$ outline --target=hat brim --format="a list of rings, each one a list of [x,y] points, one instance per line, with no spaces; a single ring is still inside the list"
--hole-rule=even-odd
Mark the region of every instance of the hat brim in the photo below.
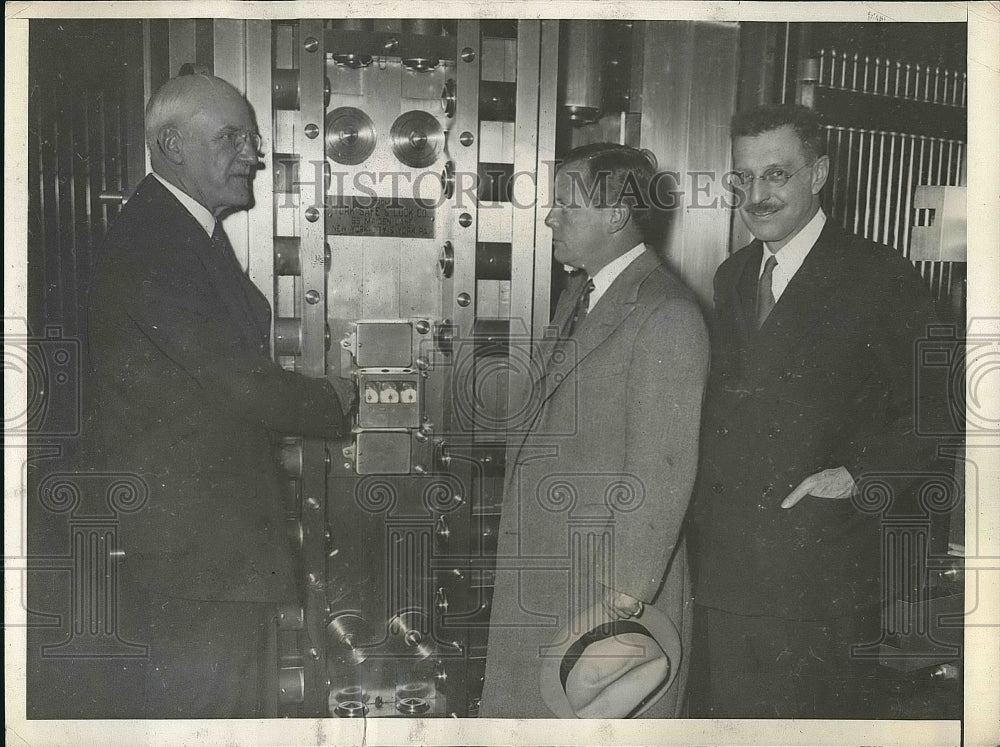
[[[539,682],[542,700],[555,716],[561,718],[579,718],[566,695],[561,674],[564,658],[571,647],[577,643],[580,637],[569,632],[615,622],[601,604],[597,604],[577,615],[559,630],[548,647],[541,652],[541,663]],[[646,605],[640,618],[629,618],[633,622],[639,623],[662,650],[669,660],[669,674],[663,682],[643,697],[636,698],[639,702],[627,717],[637,717],[648,710],[665,695],[675,681],[679,671],[682,652],[680,637],[675,624],[657,608]],[[586,626],[580,624],[581,619],[589,622]]]

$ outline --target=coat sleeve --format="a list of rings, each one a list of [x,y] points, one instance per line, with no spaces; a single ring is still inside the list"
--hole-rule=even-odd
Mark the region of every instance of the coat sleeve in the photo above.
[[[231,326],[211,285],[186,265],[184,253],[165,253],[153,263],[134,264],[126,274],[131,282],[122,285],[122,302],[127,324],[133,324],[139,334],[151,344],[145,348],[162,358],[162,364],[189,378],[215,406],[225,409],[237,417],[275,431],[316,437],[339,438],[348,431],[342,399],[328,381],[287,371],[272,360],[267,352],[238,340],[240,332]]]
[[[692,300],[672,299],[660,305],[644,322],[636,339],[628,370],[626,410],[625,476],[641,489],[633,499],[624,498],[616,508],[614,518],[615,563],[613,588],[643,601],[652,601],[664,577],[680,535],[682,522],[690,500],[696,474],[701,408],[709,364],[708,334],[700,311]]]

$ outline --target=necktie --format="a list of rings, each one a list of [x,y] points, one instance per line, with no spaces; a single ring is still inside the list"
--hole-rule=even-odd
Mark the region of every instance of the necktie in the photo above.
[[[592,279],[588,279],[581,292],[575,304],[573,313],[570,318],[565,332],[564,337],[570,337],[578,326],[586,316],[589,310],[590,302],[590,296],[595,287]]]
[[[224,229],[221,222],[217,221],[211,238],[213,245],[222,256],[223,260],[228,267],[230,271],[235,273],[241,280],[240,287],[243,287],[242,281],[246,276],[235,255],[235,251],[232,246]]]
[[[225,268],[221,270],[231,278],[232,292],[236,294],[236,302],[243,310],[241,317],[249,324],[256,325],[261,324],[266,328],[270,321],[270,313],[268,309],[268,319],[256,318],[254,305],[248,292],[250,284],[236,257],[235,252],[220,221],[216,221],[211,240],[212,244]]]
[[[757,305],[757,325],[758,329],[762,326],[776,303],[773,293],[772,287],[773,271],[777,264],[776,257],[772,254],[766,261],[763,272],[758,282]]]
[[[235,259],[234,252],[232,248],[227,235],[222,225],[221,221],[216,221],[215,227],[211,239],[213,244],[217,250],[222,254],[226,261],[227,265],[231,267],[230,258]]]

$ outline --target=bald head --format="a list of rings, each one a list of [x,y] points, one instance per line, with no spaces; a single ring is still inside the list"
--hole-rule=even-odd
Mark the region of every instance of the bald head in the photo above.
[[[210,75],[194,74],[169,79],[151,98],[146,109],[146,136],[154,171],[188,194],[217,216],[229,210],[248,208],[252,203],[251,183],[255,169],[259,166],[257,128],[249,107],[243,96],[228,82]]]

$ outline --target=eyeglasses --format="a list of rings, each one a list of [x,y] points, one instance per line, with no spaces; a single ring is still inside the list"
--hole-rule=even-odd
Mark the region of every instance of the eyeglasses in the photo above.
[[[219,137],[228,141],[233,149],[238,153],[242,153],[248,142],[250,144],[254,153],[260,153],[262,144],[262,138],[259,133],[243,130],[232,130],[224,133]]]
[[[760,181],[772,187],[784,187],[790,179],[803,170],[811,166],[813,163],[809,163],[792,172],[787,172],[786,170],[779,168],[770,169],[760,176],[756,176],[748,172],[744,172],[736,171],[732,172],[732,182],[734,186],[738,186],[749,190],[755,181]]]

